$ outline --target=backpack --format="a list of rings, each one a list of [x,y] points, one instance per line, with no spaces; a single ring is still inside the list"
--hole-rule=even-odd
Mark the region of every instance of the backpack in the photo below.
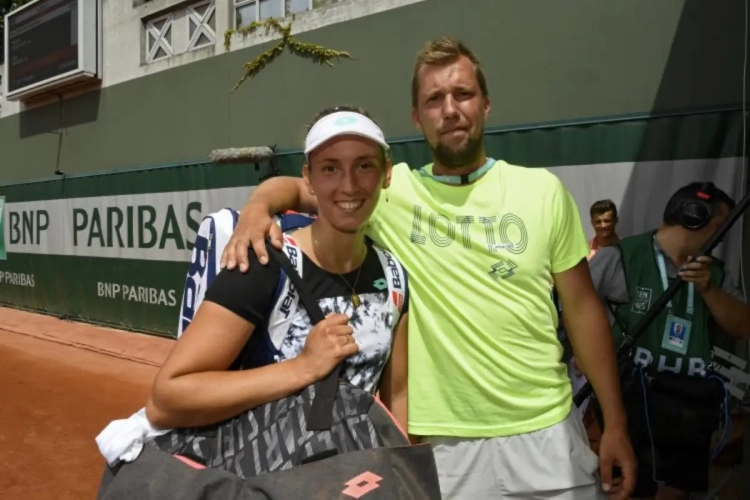
[[[145,447],[136,460],[105,471],[98,498],[104,500],[181,498],[186,500],[211,499],[286,499],[301,496],[305,498],[425,499],[441,499],[436,464],[430,444],[410,446],[407,437],[387,410],[371,393],[339,380],[340,365],[324,379],[296,394],[265,404],[221,423],[196,429],[176,429],[158,437]],[[313,325],[323,319],[323,313],[307,290],[291,257],[296,247],[285,244],[285,254],[269,246],[269,255],[280,263],[287,279],[285,289],[295,289],[293,304],[305,308]],[[398,263],[385,251],[377,250],[394,274],[386,274],[395,311],[404,303],[397,296],[399,287],[405,287],[406,283],[390,265]]]
[[[220,270],[220,262],[223,251],[237,225],[239,218],[239,211],[232,209],[226,208],[208,215],[200,223],[189,264],[182,297],[179,322],[177,332],[178,339],[192,321],[205,296],[206,291]],[[307,226],[315,220],[315,216],[289,211],[274,216],[275,221],[285,233]],[[284,283],[280,280],[277,292]]]

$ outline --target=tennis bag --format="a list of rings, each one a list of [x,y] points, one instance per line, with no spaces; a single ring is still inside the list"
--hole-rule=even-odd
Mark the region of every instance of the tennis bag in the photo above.
[[[225,246],[229,241],[239,221],[239,211],[229,208],[225,208],[204,217],[198,229],[184,285],[180,310],[180,316],[177,331],[177,338],[179,338],[192,321],[209,288],[220,270],[220,262]],[[287,233],[311,224],[315,220],[315,216],[289,211],[275,215],[273,219],[280,227],[283,233]]]
[[[379,500],[408,499],[440,499],[438,476],[431,444],[412,445],[389,411],[370,393],[340,380],[340,365],[324,379],[298,393],[258,407],[219,424],[195,429],[177,429],[156,438],[135,461],[105,471],[98,498],[102,500],[153,499],[213,500],[268,499],[350,499]],[[297,291],[300,303],[305,307],[313,325],[325,318],[323,314],[286,255],[269,246],[269,255],[280,263]]]

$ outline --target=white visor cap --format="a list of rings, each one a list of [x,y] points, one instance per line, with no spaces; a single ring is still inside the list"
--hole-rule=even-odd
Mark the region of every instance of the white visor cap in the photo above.
[[[346,111],[341,111],[333,113],[322,118],[312,127],[307,135],[305,142],[305,148],[304,152],[306,156],[324,143],[333,138],[343,135],[357,135],[371,140],[377,143],[387,151],[390,149],[384,138],[382,130],[370,119],[362,114]]]

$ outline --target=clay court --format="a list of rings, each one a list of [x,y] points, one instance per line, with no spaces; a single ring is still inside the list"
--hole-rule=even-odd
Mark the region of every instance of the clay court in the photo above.
[[[55,318],[0,307],[0,390],[4,399],[0,411],[0,491],[4,500],[28,499],[41,500],[94,499],[104,463],[93,439],[111,420],[127,417],[143,405],[158,367],[166,357],[172,344],[171,340],[59,320]]]
[[[143,406],[155,374],[171,348],[172,340],[60,320],[51,317],[0,307],[0,386],[4,403],[0,408],[0,490],[3,500],[75,500],[95,498],[104,463],[93,438],[112,420],[126,417]],[[730,465],[737,462],[741,454],[743,421],[736,420],[733,438],[719,462],[722,466],[712,468],[712,485],[720,484]],[[734,475],[722,488],[721,499],[737,499],[738,475]],[[595,450],[598,435],[592,435]]]

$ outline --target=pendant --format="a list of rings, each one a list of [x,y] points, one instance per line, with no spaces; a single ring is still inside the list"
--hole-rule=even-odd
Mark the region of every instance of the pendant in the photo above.
[[[351,296],[353,306],[356,308],[360,306],[361,305],[361,301],[359,295],[355,293]]]

